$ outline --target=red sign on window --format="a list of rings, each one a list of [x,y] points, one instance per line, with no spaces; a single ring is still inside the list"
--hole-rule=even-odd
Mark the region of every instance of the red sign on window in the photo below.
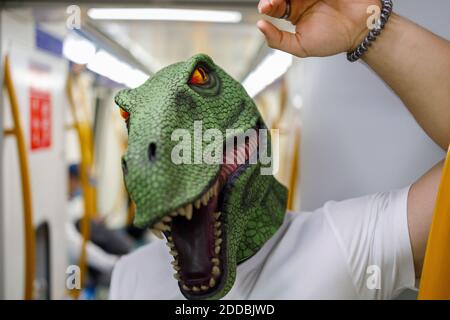
[[[51,146],[51,101],[50,92],[34,88],[30,88],[30,137],[31,149],[34,150],[43,148],[47,148]]]

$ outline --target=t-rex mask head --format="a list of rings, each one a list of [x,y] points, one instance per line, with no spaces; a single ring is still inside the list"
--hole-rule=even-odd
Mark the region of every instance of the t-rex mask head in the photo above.
[[[166,239],[170,252],[174,258],[172,263],[181,293],[188,299],[219,299],[228,293],[234,283],[237,264],[256,253],[278,228],[282,222],[286,206],[287,190],[271,175],[261,174],[262,165],[260,160],[250,161],[252,155],[258,155],[264,147],[270,154],[270,139],[265,148],[259,139],[235,139],[237,133],[231,134],[226,129],[239,129],[242,134],[251,128],[260,138],[265,126],[255,105],[242,86],[219,67],[207,55],[199,54],[186,61],[171,65],[159,71],[138,88],[120,91],[114,99],[127,123],[129,135],[128,149],[122,160],[125,183],[130,196],[137,206],[134,224],[139,227],[150,227],[159,236]],[[238,163],[221,163],[206,160],[205,151],[214,150],[211,155],[221,159],[231,155],[242,160]],[[238,141],[233,148],[225,148],[226,143]],[[182,164],[176,157],[186,159]]]

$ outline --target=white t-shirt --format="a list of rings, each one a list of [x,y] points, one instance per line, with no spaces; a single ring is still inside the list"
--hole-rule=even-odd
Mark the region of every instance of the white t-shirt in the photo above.
[[[321,208],[313,212],[297,214],[288,212],[281,228],[254,256],[237,266],[236,280],[232,289],[224,298],[229,299],[393,299],[406,288],[414,288],[415,276],[407,220],[407,198],[409,187],[400,190],[363,197],[340,202],[328,202]],[[170,262],[172,258],[164,241],[160,240],[147,245],[120,259],[113,272],[110,294],[110,299],[184,299],[174,278]]]

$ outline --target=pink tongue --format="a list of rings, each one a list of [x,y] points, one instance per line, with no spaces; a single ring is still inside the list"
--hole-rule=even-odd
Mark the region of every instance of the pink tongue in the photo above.
[[[221,185],[224,185],[230,174],[234,172],[240,165],[245,164],[246,160],[250,158],[257,149],[258,143],[258,135],[254,135],[246,139],[246,143],[236,146],[236,142],[234,145],[234,148],[228,148],[225,153],[223,157],[223,163],[220,170],[219,181]]]

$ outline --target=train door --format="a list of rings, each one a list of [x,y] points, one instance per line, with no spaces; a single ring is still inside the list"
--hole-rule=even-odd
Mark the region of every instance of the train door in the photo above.
[[[7,299],[33,298],[40,299],[65,297],[65,271],[67,264],[65,243],[66,203],[66,171],[64,157],[64,113],[67,106],[64,87],[67,73],[67,62],[58,55],[58,39],[37,26],[30,11],[26,10],[3,10],[1,14],[1,49],[2,65],[10,71],[10,87],[2,92],[1,136],[2,134],[0,169],[2,177],[0,187],[1,200],[0,207],[0,246],[1,297]],[[23,193],[25,189],[23,183],[24,179],[29,181],[31,222],[31,229],[25,229]],[[15,107],[23,128],[18,128],[11,113]],[[17,152],[20,137],[24,146],[22,154]],[[15,93],[17,105],[11,105],[11,92]],[[21,165],[20,159],[26,159],[26,166]],[[9,66],[3,64],[7,56],[9,60]],[[21,135],[17,137],[17,130],[21,130]]]

